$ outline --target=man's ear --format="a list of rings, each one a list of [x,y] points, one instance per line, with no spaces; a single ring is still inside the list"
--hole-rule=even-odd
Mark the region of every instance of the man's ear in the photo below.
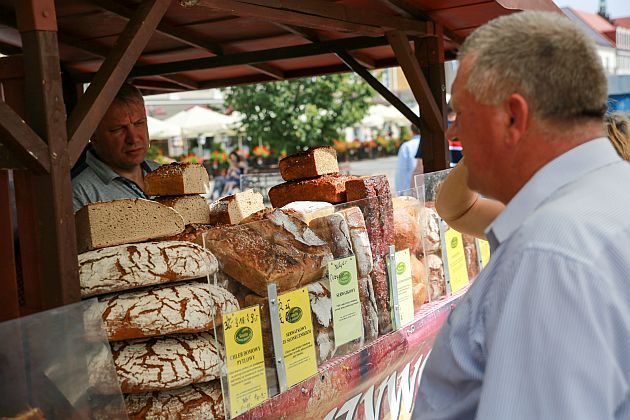
[[[508,131],[507,141],[513,145],[517,144],[523,135],[528,125],[529,111],[529,105],[522,95],[514,93],[507,98],[505,102],[505,110],[507,114],[508,122],[507,133]]]

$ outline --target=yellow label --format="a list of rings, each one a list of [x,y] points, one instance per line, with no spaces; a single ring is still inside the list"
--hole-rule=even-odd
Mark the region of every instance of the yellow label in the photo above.
[[[451,289],[451,293],[455,293],[465,287],[469,282],[467,267],[463,244],[462,235],[454,229],[448,228],[445,233],[445,244],[448,266],[444,268],[448,270]]]
[[[332,303],[333,327],[335,346],[338,347],[344,344],[359,338],[363,336],[363,324],[358,287],[356,260],[355,256],[348,257],[328,262],[328,273]]]
[[[317,365],[313,334],[313,328],[309,296],[306,287],[278,296],[278,304],[283,354],[288,387],[290,387],[317,373]]]
[[[262,338],[259,306],[257,305],[239,311],[223,314],[223,325],[225,341],[228,386],[231,417],[235,417],[267,400],[268,398]]]
[[[390,287],[391,293],[397,293],[398,299],[401,327],[413,321],[414,317],[413,289],[410,253],[409,248],[395,252],[395,260],[396,266],[395,268],[397,284],[397,291],[392,287],[391,282],[392,275],[390,275]],[[388,258],[388,267],[391,273],[392,268],[390,260]]]
[[[489,242],[485,240],[477,239],[478,243],[478,249],[480,254],[481,264],[481,268],[486,267],[490,259],[490,247]]]

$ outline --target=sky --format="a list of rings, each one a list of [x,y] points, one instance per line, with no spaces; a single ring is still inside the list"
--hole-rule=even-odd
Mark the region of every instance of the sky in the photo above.
[[[556,5],[560,7],[570,7],[575,9],[593,13],[597,12],[599,8],[599,0],[553,0]],[[608,13],[611,18],[630,17],[630,0],[606,0]]]

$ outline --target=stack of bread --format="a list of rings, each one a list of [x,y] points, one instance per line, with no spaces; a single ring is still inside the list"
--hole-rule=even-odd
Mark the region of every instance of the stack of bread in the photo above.
[[[124,393],[129,418],[223,418],[223,406],[221,390],[218,380],[221,374],[222,353],[210,331],[221,322],[221,312],[239,310],[239,305],[234,296],[225,289],[212,285],[208,280],[218,269],[217,259],[210,251],[194,243],[183,241],[164,241],[157,238],[182,234],[185,224],[183,216],[174,209],[154,201],[131,199],[89,204],[76,214],[79,249],[79,266],[82,298],[99,297],[91,315],[102,317],[109,340],[120,389]],[[187,168],[170,168],[162,173],[157,186],[153,183],[156,178],[145,179],[146,190],[165,196],[193,196],[203,181],[196,183]],[[171,190],[163,185],[175,186]]]

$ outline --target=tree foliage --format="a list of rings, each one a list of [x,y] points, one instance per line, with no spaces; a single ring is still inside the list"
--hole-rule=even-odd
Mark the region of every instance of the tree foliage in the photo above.
[[[241,128],[247,137],[251,139],[253,144],[260,142],[268,145],[276,152],[285,151],[289,154],[313,146],[330,145],[333,139],[339,137],[341,129],[352,125],[364,118],[369,106],[369,99],[373,94],[372,90],[364,81],[354,74],[340,74],[245,86],[230,87],[225,90],[227,105],[244,115]]]

